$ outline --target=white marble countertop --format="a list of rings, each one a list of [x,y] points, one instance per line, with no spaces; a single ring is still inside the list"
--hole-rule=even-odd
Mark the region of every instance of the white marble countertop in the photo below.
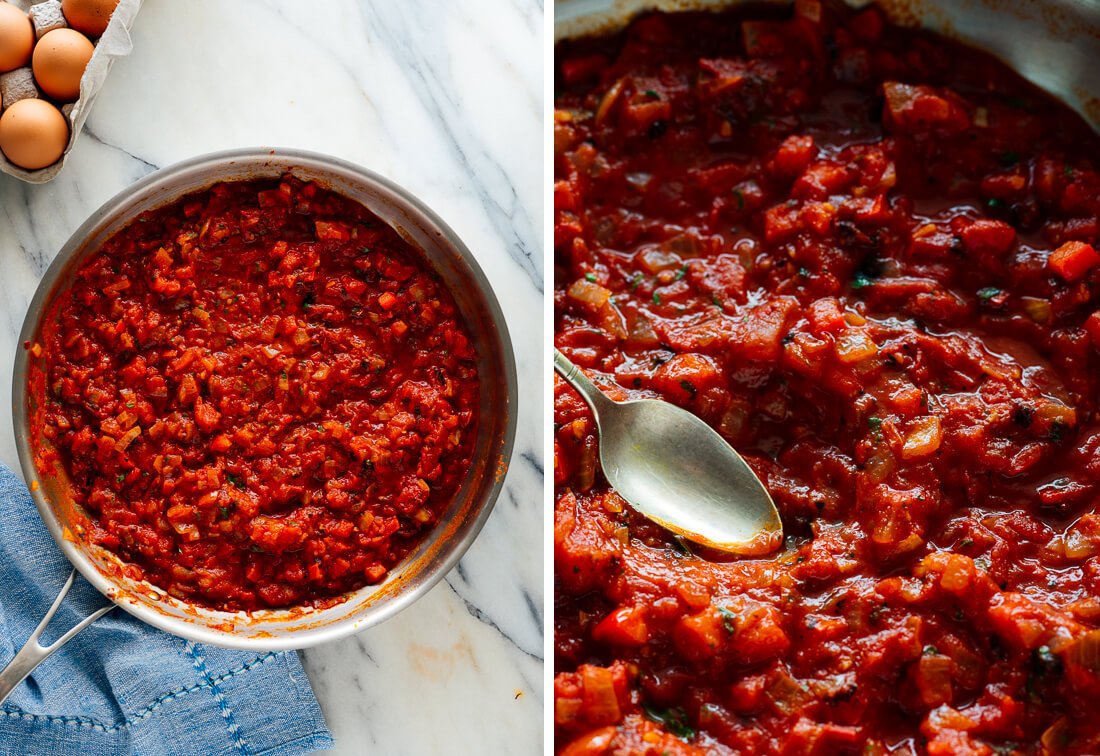
[[[307,148],[351,160],[393,179],[432,206],[471,248],[491,281],[506,315],[516,352],[522,405],[515,454],[504,492],[479,539],[447,579],[404,614],[350,639],[306,651],[303,659],[341,754],[525,754],[541,752],[543,740],[542,408],[542,195],[543,9],[541,0],[326,0],[323,4],[293,0],[146,0],[133,30],[134,53],[115,64],[65,170],[51,183],[35,187],[0,174],[0,386],[7,395],[18,331],[41,273],[74,229],[103,201],[153,169],[205,152],[233,147],[263,145]],[[0,404],[0,461],[17,470],[9,403]]]

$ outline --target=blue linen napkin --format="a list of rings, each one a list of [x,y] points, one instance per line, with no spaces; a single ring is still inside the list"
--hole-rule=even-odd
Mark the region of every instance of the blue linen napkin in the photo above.
[[[301,754],[329,748],[333,743],[297,654],[230,651],[184,640],[150,627],[117,608],[82,632],[39,667],[0,708],[0,753],[26,756],[78,754],[82,756],[210,754],[245,756]],[[6,665],[34,629],[70,573],[72,567],[49,536],[22,480],[0,463],[0,668]],[[45,645],[107,601],[80,577],[40,641]]]

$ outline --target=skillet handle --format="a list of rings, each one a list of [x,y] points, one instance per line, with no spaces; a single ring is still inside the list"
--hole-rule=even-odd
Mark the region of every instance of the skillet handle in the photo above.
[[[74,569],[44,617],[23,646],[4,669],[0,673],[0,705],[4,702],[14,689],[40,664],[78,633],[101,617],[115,608],[114,604],[103,607],[81,621],[48,646],[42,646],[38,640],[73,585],[78,572]]]

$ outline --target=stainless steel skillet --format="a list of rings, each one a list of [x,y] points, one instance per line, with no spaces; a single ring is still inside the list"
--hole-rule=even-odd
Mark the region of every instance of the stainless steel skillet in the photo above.
[[[116,606],[154,626],[187,639],[223,647],[253,650],[299,649],[340,638],[383,621],[428,592],[458,561],[480,532],[501,490],[511,455],[516,425],[517,393],[515,364],[504,316],[488,281],[470,250],[434,212],[399,186],[367,170],[336,158],[298,150],[251,148],[201,156],[155,172],[117,195],[98,210],[75,232],[48,268],[31,302],[19,339],[21,343],[37,343],[55,296],[64,290],[81,261],[98,250],[104,241],[143,212],[219,182],[282,176],[288,172],[361,202],[421,251],[448,287],[473,335],[478,353],[481,390],[475,459],[462,487],[433,532],[383,583],[354,591],[321,607],[294,607],[249,613],[216,611],[174,598],[155,586],[123,577],[116,555],[73,536],[82,514],[69,495],[65,472],[58,468],[40,469],[36,453],[47,443],[33,419],[44,394],[30,379],[42,358],[19,348],[14,367],[13,414],[20,465],[45,526],[75,568],[39,628],[0,676],[0,702],[40,663],[82,629]],[[37,640],[79,573],[112,602],[71,629],[52,645],[43,648]]]

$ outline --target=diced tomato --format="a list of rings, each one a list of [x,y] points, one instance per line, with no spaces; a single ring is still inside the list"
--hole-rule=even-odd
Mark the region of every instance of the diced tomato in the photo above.
[[[1065,243],[1052,252],[1047,264],[1051,271],[1065,280],[1071,282],[1081,279],[1093,268],[1100,264],[1100,253],[1091,245],[1077,241],[1071,241]]]

